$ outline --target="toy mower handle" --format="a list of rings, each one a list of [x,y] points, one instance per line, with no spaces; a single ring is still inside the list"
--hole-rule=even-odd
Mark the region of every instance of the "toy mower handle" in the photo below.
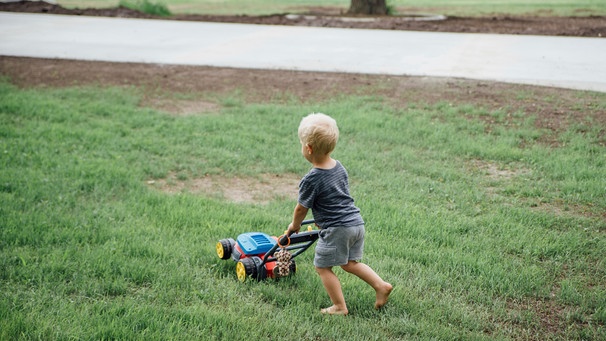
[[[288,235],[288,231],[284,231],[286,232],[281,236],[278,239],[278,244],[281,246],[288,246],[290,243],[290,236]],[[310,220],[306,220],[302,221],[301,226],[315,223],[315,220],[313,219],[308,219]]]
[[[316,222],[315,221],[314,219],[308,219],[310,220],[306,220],[302,221],[301,226],[306,225],[312,224]]]

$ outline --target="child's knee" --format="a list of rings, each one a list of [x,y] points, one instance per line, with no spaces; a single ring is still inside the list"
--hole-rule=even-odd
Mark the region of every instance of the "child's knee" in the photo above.
[[[317,273],[321,275],[324,273],[328,272],[332,272],[332,268],[328,267],[330,268],[315,267]]]
[[[354,260],[349,260],[347,264],[341,266],[342,269],[347,272],[352,272],[358,263],[358,262]]]

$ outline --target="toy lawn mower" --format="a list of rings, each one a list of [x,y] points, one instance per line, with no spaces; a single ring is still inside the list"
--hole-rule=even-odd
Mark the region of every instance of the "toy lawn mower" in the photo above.
[[[241,233],[236,240],[229,238],[220,240],[216,245],[216,250],[218,257],[224,260],[231,258],[236,262],[236,274],[239,281],[244,282],[250,277],[258,281],[268,278],[277,278],[291,275],[296,272],[296,264],[294,258],[309,248],[319,237],[319,230],[314,230],[309,225],[307,231],[294,234],[289,237],[286,233],[279,237],[272,236],[259,232]],[[301,225],[308,225],[313,224],[315,220],[304,220]]]

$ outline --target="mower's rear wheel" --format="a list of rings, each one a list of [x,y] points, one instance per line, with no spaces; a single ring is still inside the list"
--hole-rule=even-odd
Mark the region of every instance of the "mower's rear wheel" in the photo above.
[[[291,276],[295,274],[297,270],[297,268],[296,263],[294,259],[292,259],[289,268],[289,276]]]
[[[264,280],[267,276],[266,270],[264,266],[261,266],[262,260],[258,257],[251,257],[242,259],[237,263],[236,267],[236,271],[237,277],[240,282],[244,282],[250,277],[259,281]]]
[[[228,259],[230,258],[235,244],[235,240],[231,239],[223,239],[216,243],[216,250],[218,257],[224,260]]]

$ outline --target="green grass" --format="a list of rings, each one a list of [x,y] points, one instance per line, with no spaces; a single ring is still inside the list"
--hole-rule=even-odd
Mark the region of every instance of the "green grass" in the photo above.
[[[489,1],[481,0],[388,0],[387,4],[398,13],[436,13],[448,15],[469,16],[475,16],[497,14],[509,14],[522,15],[526,14],[539,15],[573,16],[606,15],[606,2],[599,0],[553,0],[549,1],[541,0],[493,0]],[[280,13],[297,13],[307,11],[310,6],[317,8],[322,7],[341,8],[344,12],[349,8],[350,0],[292,0],[287,1],[279,0],[225,0],[221,1],[213,0],[169,0],[164,2],[172,13],[227,14],[237,14],[262,15]],[[120,0],[59,0],[58,3],[67,7],[116,7]]]
[[[18,89],[4,80],[0,84],[0,326],[0,340],[64,339],[221,340],[246,338],[256,340],[357,340],[428,339],[445,340],[574,339],[597,340],[606,336],[606,194],[604,127],[582,121],[560,134],[536,128],[532,119],[520,113],[505,125],[507,113],[465,106],[410,104],[407,108],[389,106],[381,97],[345,97],[322,103],[245,103],[237,94],[215,99],[223,105],[219,114],[178,117],[138,106],[143,92],[135,88]],[[334,156],[349,168],[353,194],[367,222],[366,262],[396,287],[389,304],[383,311],[373,311],[374,292],[358,279],[339,270],[351,315],[345,318],[320,316],[319,309],[330,303],[313,268],[311,250],[301,256],[297,276],[279,281],[238,283],[234,263],[215,257],[216,240],[255,230],[279,235],[289,222],[294,202],[282,198],[265,205],[232,203],[204,193],[167,194],[147,186],[147,181],[179,173],[181,179],[197,179],[209,174],[248,176],[267,173],[304,175],[309,166],[301,156],[296,131],[300,118],[311,111],[322,111],[337,118],[342,136]],[[580,92],[579,97],[595,97],[597,111],[605,112],[606,95]],[[558,148],[540,142],[546,138],[558,140]]]

